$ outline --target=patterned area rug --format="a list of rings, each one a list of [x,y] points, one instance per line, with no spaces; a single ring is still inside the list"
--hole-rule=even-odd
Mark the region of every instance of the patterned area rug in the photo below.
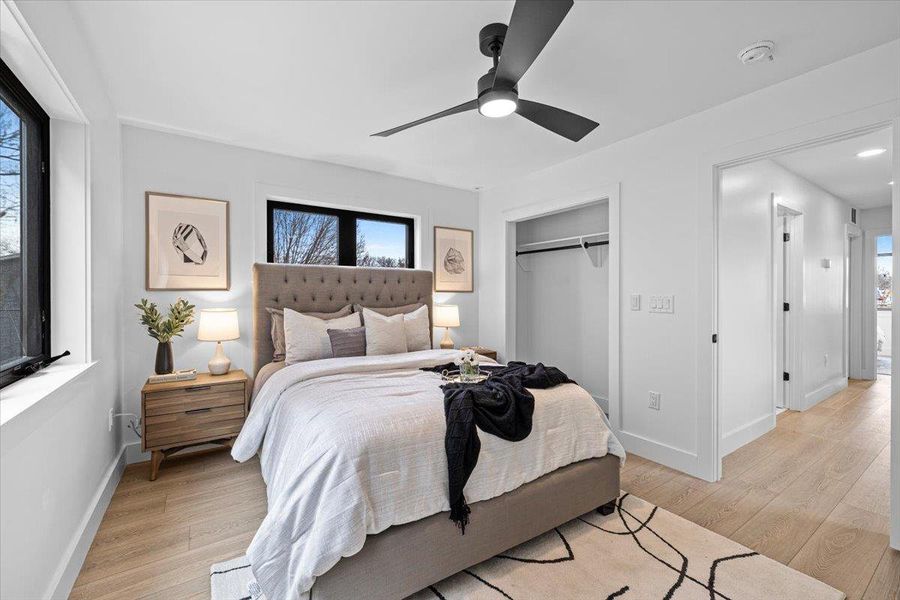
[[[550,598],[616,600],[761,600],[782,599],[839,600],[845,598],[844,594],[808,576],[631,495],[624,494],[617,503],[616,510],[609,516],[589,513],[491,559],[444,580],[411,596],[406,600],[532,600]],[[211,567],[212,600],[236,600],[244,598],[260,598],[246,558],[242,557]]]

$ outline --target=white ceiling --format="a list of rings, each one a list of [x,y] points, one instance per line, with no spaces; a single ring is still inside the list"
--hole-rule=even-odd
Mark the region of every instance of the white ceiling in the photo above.
[[[578,2],[519,86],[522,97],[557,106],[599,121],[600,127],[579,143],[571,143],[516,116],[490,120],[473,112],[447,118],[384,139],[369,135],[475,98],[476,81],[491,65],[477,48],[479,28],[493,21],[507,22],[513,2],[142,2],[83,1],[73,3],[109,84],[111,98],[121,117],[235,144],[466,188],[487,187],[532,172],[900,37],[900,2]],[[743,67],[735,57],[740,47],[760,39],[776,40],[776,61]]]
[[[778,157],[776,161],[787,169],[816,184],[832,194],[845,200],[853,207],[864,209],[891,205],[892,187],[888,184],[892,179],[892,142],[890,129],[883,129],[865,135],[796,152]],[[882,147],[888,151],[875,157],[861,158],[856,156],[860,151]]]

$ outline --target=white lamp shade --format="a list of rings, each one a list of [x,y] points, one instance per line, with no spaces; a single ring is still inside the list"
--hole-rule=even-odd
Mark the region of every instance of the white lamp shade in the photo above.
[[[433,325],[436,327],[460,327],[458,305],[434,305],[434,321]]]
[[[199,341],[225,341],[238,339],[239,335],[238,316],[237,309],[223,308],[218,308],[214,309],[202,309],[200,313],[199,325],[197,337]]]

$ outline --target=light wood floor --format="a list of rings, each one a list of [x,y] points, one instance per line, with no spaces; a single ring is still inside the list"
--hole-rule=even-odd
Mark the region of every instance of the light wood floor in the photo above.
[[[874,382],[852,381],[849,388],[804,413],[786,412],[779,416],[776,429],[725,458],[723,480],[712,485],[632,455],[622,473],[623,489],[843,590],[850,599],[897,599],[900,588],[900,552],[888,549],[890,377]],[[242,554],[265,514],[265,492],[257,460],[238,465],[224,451],[165,461],[156,482],[148,482],[149,464],[129,465],[115,493],[72,592],[71,599],[147,599],[172,600],[209,598],[209,565]]]

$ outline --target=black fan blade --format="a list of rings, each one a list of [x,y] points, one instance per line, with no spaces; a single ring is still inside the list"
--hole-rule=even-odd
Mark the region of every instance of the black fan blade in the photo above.
[[[496,70],[494,87],[513,88],[539,55],[573,5],[573,0],[517,0],[512,13]]]
[[[444,117],[472,110],[477,109],[478,105],[477,100],[472,100],[467,102],[409,123],[387,130],[373,134],[369,137],[379,136],[377,137],[386,137],[421,124]]]
[[[598,123],[576,114],[557,108],[539,103],[520,99],[517,104],[517,113],[532,122],[564,137],[575,142],[579,141],[598,126]]]

